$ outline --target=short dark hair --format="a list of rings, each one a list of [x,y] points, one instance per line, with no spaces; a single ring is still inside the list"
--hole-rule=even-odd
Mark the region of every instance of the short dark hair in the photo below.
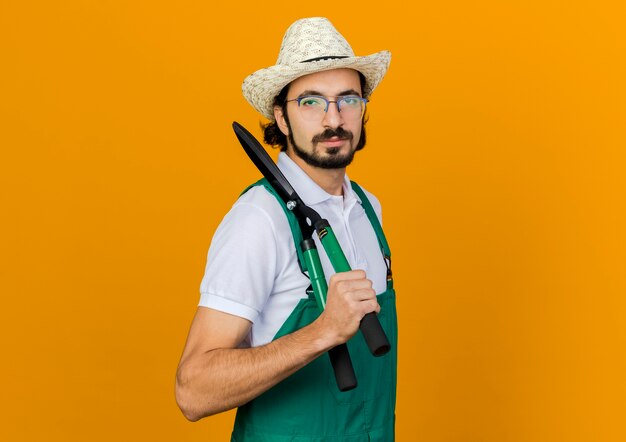
[[[275,120],[265,124],[261,123],[261,127],[264,133],[264,142],[269,145],[275,148],[280,148],[281,151],[286,151],[287,147],[287,137],[282,133]],[[281,107],[284,117],[288,122],[288,117],[286,113],[286,100],[290,84],[287,84],[275,98],[273,103],[273,107]]]
[[[275,148],[280,148],[281,151],[287,151],[287,137],[282,132],[275,121],[272,121],[266,124],[261,123],[261,128],[264,134],[264,142],[269,145]],[[286,85],[274,99],[273,106],[281,107],[283,115],[288,124],[289,124],[288,116],[286,110],[286,100],[290,85],[291,83]],[[360,139],[356,150],[361,150],[365,145],[366,140],[365,125],[367,120],[364,114]],[[365,77],[361,72],[357,71],[359,75],[361,90],[365,91],[366,81]]]

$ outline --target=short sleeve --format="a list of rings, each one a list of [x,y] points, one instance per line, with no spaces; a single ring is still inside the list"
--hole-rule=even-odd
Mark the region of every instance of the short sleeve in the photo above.
[[[260,207],[252,203],[240,199],[226,215],[215,232],[209,250],[205,272],[200,289],[200,306],[208,307],[247,319],[254,323],[265,304],[272,291],[276,274],[277,263],[277,249],[274,226],[271,217]]]

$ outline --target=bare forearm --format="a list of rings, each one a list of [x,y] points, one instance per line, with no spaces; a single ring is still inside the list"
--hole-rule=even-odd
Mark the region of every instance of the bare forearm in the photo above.
[[[346,342],[358,331],[359,323],[365,314],[380,310],[372,284],[361,269],[333,275],[330,279],[326,308],[314,322],[295,332],[263,346],[245,349],[236,348],[250,328],[250,323],[244,319],[211,309],[199,309],[194,319],[177,374],[176,383],[176,398],[179,406],[187,418],[193,421],[247,403],[336,345]]]
[[[248,402],[298,370],[322,354],[334,345],[332,339],[323,333],[319,323],[315,323],[261,347],[241,349],[219,348],[200,354],[181,362],[177,375],[176,391],[178,403],[187,418],[194,421],[206,416],[230,409]]]

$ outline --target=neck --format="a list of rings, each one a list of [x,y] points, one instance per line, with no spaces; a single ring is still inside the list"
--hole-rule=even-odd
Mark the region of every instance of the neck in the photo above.
[[[317,184],[328,193],[332,195],[343,195],[343,185],[345,174],[345,168],[335,169],[325,169],[312,166],[307,163],[294,153],[292,149],[288,149],[286,152],[289,157]]]

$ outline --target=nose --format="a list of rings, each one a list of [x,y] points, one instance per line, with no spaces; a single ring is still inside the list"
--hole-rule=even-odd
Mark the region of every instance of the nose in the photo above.
[[[328,127],[335,128],[343,125],[343,118],[339,110],[338,103],[335,101],[329,101],[328,108],[324,116],[323,121],[323,126]]]

